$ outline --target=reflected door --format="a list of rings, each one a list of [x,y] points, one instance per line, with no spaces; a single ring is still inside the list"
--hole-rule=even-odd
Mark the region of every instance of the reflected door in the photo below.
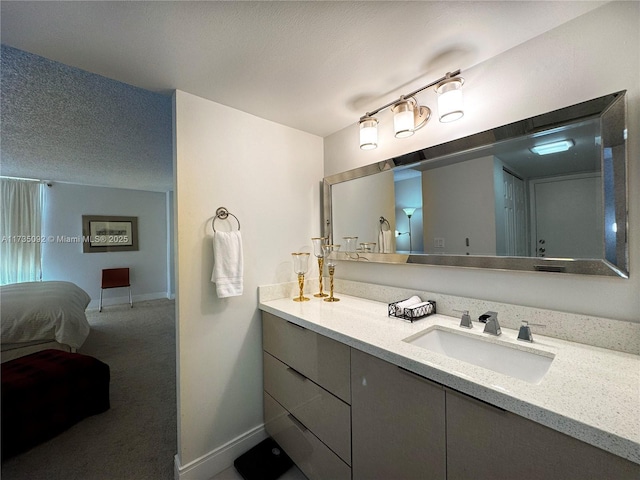
[[[536,256],[554,258],[603,258],[603,222],[601,177],[597,174],[545,179],[532,182],[534,212],[533,212]]]
[[[503,169],[504,197],[504,250],[503,255],[512,256],[527,256],[526,246],[527,242],[526,230],[525,197],[525,190],[524,181]]]

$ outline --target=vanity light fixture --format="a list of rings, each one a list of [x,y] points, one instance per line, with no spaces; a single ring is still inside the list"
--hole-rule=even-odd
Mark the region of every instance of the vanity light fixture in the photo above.
[[[394,129],[396,138],[405,138],[413,135],[415,131],[423,127],[429,119],[431,114],[431,110],[425,106],[418,105],[416,99],[412,97],[406,100],[400,101],[390,108],[394,114]]]
[[[438,109],[440,122],[447,123],[460,119],[464,115],[462,91],[462,86],[465,80],[460,77],[446,79],[438,84],[435,89],[438,95]]]
[[[377,140],[378,134],[377,130],[378,120],[375,118],[367,116],[361,118],[359,125],[360,131],[360,148],[364,150],[368,150],[377,148]]]
[[[576,143],[571,139],[567,140],[563,140],[534,146],[529,149],[534,153],[540,155],[544,155],[562,152],[566,151],[573,147]]]
[[[462,92],[461,88],[464,81],[460,76],[460,70],[446,74],[445,76],[406,95],[401,95],[399,99],[393,101],[365,114],[359,119],[360,142],[360,149],[368,150],[377,148],[377,134],[378,120],[373,116],[390,107],[394,115],[394,133],[396,138],[405,138],[412,135],[426,124],[431,115],[431,108],[420,105],[414,96],[430,87],[435,87],[438,97],[438,105],[440,122],[448,122],[456,120],[463,116],[462,101]]]

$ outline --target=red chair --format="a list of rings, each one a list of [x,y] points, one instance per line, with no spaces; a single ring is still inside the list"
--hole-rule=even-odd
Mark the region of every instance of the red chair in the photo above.
[[[99,311],[102,312],[103,289],[120,288],[128,287],[129,291],[129,301],[131,308],[133,307],[130,281],[129,274],[129,268],[114,268],[110,269],[102,269],[102,278],[100,296],[100,300]]]

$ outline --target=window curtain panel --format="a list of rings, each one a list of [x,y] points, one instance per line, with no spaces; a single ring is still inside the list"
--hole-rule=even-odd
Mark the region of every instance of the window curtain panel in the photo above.
[[[0,285],[41,280],[41,233],[43,202],[43,186],[40,182],[0,178]]]

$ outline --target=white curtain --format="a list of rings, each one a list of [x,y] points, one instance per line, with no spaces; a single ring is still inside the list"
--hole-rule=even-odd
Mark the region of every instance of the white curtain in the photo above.
[[[43,204],[43,186],[40,182],[0,178],[0,284],[36,281],[41,280],[41,245],[42,241],[41,232]]]

